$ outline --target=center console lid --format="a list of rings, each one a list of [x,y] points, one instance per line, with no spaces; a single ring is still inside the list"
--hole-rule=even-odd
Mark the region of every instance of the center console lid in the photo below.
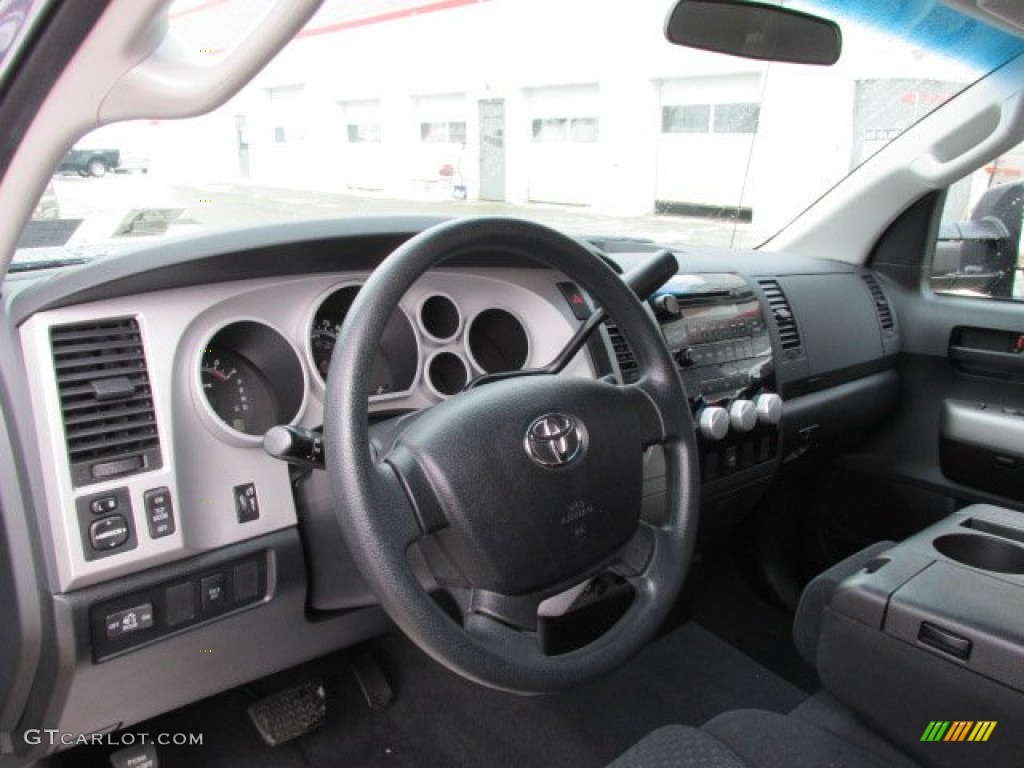
[[[1024,750],[1024,514],[988,505],[974,505],[963,510],[877,556],[836,588],[826,606],[818,652],[818,671],[824,686],[903,748],[929,765],[964,765],[982,761],[1010,765]],[[933,722],[969,723],[942,737],[945,749],[924,737]],[[976,724],[997,722],[984,744],[970,736],[987,730]]]

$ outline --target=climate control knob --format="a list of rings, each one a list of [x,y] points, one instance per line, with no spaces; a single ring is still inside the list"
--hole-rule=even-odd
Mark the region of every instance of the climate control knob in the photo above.
[[[700,413],[698,419],[698,423],[701,433],[706,439],[713,440],[720,440],[725,437],[729,429],[730,420],[728,412],[724,408],[717,406],[710,406],[703,409]]]
[[[738,432],[749,432],[757,425],[757,414],[753,402],[743,399],[739,399],[732,402],[729,408],[729,420],[732,428]]]
[[[766,425],[776,425],[781,421],[783,408],[783,403],[782,399],[778,394],[772,393],[762,393],[757,396],[754,401],[757,418],[760,423]]]

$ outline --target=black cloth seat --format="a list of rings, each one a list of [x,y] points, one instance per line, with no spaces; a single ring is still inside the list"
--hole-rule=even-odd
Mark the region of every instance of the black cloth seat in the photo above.
[[[916,764],[842,715],[821,715],[823,711],[833,712],[838,705],[825,697],[824,703],[813,698],[788,715],[758,710],[735,710],[717,716],[700,728],[684,726],[665,726],[651,733],[610,764],[607,768],[915,768]],[[815,720],[839,725],[835,728],[841,735],[818,724]]]

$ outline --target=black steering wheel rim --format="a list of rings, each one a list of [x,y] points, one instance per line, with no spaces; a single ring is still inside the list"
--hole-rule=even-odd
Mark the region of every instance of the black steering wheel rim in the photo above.
[[[450,221],[419,234],[397,249],[369,277],[351,308],[339,336],[328,376],[325,415],[326,460],[339,525],[355,563],[391,618],[425,652],[460,675],[492,687],[530,693],[560,690],[588,682],[621,664],[653,637],[674,603],[689,565],[696,536],[698,482],[695,435],[684,389],[658,329],[638,299],[609,266],[576,241],[544,226],[517,219],[485,217]],[[462,627],[449,617],[418,582],[408,550],[430,532],[432,516],[414,486],[425,484],[422,476],[404,473],[397,462],[370,454],[368,420],[369,378],[378,340],[394,308],[417,279],[452,256],[487,249],[520,254],[564,273],[583,287],[613,316],[636,356],[642,375],[640,381],[627,387],[555,377],[532,386],[542,399],[549,395],[563,404],[575,397],[622,398],[621,404],[645,424],[643,441],[663,445],[666,465],[666,512],[662,524],[637,523],[637,532],[614,558],[635,568],[636,597],[625,615],[604,635],[581,649],[556,656],[543,655],[530,633],[513,630],[484,611],[467,616]],[[469,398],[501,385],[516,386],[505,381],[457,396]],[[492,401],[506,394],[495,390]]]

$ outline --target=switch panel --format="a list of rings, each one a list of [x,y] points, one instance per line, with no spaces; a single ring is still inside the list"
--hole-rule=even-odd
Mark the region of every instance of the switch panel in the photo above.
[[[268,582],[267,555],[263,553],[229,561],[215,568],[209,568],[126,595],[94,605],[90,609],[90,629],[93,646],[93,659],[98,662],[136,647],[217,619],[265,600],[271,591]]]

